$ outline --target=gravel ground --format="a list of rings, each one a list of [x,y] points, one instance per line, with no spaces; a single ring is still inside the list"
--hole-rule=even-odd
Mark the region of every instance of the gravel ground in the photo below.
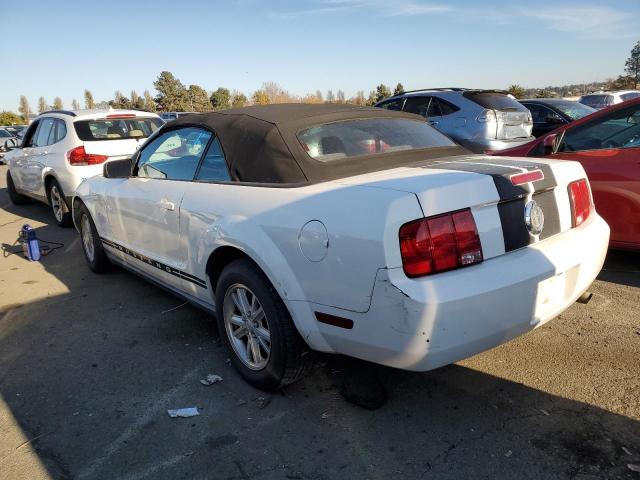
[[[211,318],[163,291],[119,269],[102,276],[92,274],[85,265],[76,231],[53,226],[47,207],[37,204],[15,207],[9,203],[4,182],[6,167],[0,167],[0,241],[6,246],[12,245],[23,222],[36,227],[40,238],[65,244],[38,263],[30,263],[15,254],[1,259],[0,266],[0,479],[334,479],[338,478],[557,479],[640,478],[626,466],[640,463],[640,254],[610,252],[605,268],[592,288],[594,297],[588,305],[577,304],[542,328],[502,346],[451,366],[421,374],[398,371],[331,356],[322,356],[309,376],[278,394],[268,395],[246,385],[229,365]],[[345,401],[340,392],[344,385],[362,395],[380,393],[366,386],[379,386],[387,395],[384,407],[369,411]],[[199,406],[199,417],[171,420],[167,408]],[[223,376],[223,382],[205,387],[198,381],[211,372]]]

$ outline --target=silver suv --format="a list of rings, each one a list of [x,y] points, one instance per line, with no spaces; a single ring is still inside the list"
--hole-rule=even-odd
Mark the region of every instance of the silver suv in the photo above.
[[[377,107],[405,111],[422,115],[433,126],[467,149],[477,153],[487,153],[517,146],[536,139],[532,135],[533,122],[530,112],[506,91],[453,88],[440,88],[411,91],[384,100],[376,104]]]

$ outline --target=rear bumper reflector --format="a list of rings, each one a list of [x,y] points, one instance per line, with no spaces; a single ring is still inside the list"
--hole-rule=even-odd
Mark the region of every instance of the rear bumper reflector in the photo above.
[[[315,312],[316,319],[320,322],[326,324],[346,329],[353,329],[353,321],[349,319],[344,318],[320,312]]]

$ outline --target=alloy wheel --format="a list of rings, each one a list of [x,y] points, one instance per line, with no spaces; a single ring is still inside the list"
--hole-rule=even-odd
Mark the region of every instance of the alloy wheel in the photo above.
[[[88,260],[91,262],[93,262],[95,255],[92,232],[89,219],[87,215],[83,214],[81,218],[80,226],[81,234],[84,250]]]
[[[247,287],[241,284],[234,284],[228,288],[224,298],[223,311],[225,330],[234,351],[243,364],[252,370],[261,370],[266,367],[270,356],[271,348],[271,338],[268,320],[257,296]]]

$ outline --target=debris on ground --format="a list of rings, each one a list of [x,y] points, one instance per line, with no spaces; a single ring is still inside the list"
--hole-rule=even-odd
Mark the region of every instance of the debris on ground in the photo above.
[[[543,409],[540,409],[540,410],[545,416],[549,416],[550,414],[547,410]]]
[[[208,374],[205,378],[200,380],[200,383],[206,386],[209,386],[222,381],[223,380],[221,376],[214,374]]]
[[[632,455],[632,453],[627,447],[623,446],[621,448],[624,452],[624,453],[628,455]]]
[[[247,401],[243,399],[238,399],[236,403],[237,406],[241,406],[247,404]]]
[[[263,409],[271,403],[271,397],[261,397],[263,396],[256,398],[256,403],[259,409]]]
[[[321,418],[324,419],[330,418],[332,415],[332,414],[328,412],[324,412],[323,414],[322,412]]]
[[[509,457],[511,456],[513,452],[511,451],[513,450],[509,450],[503,455],[508,458]]]
[[[628,469],[634,472],[640,473],[640,464],[627,464]]]
[[[167,410],[168,415],[172,418],[187,418],[200,415],[197,407],[186,407],[188,408],[172,409]]]

